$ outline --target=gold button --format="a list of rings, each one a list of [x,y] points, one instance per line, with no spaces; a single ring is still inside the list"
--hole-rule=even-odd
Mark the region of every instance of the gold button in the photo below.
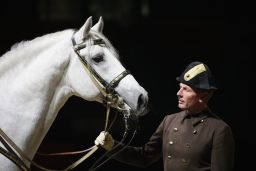
[[[195,130],[194,129],[193,134],[196,134],[197,132],[197,130]]]
[[[170,141],[169,144],[172,145],[173,143],[173,141]]]
[[[169,160],[172,156],[170,155],[168,155]]]
[[[187,162],[183,157],[181,160],[183,163],[187,163]]]
[[[181,159],[183,167],[188,167],[188,161],[185,159],[183,158]]]
[[[175,127],[174,130],[176,133],[178,130],[178,128]]]
[[[203,119],[199,122],[203,123],[205,121]]]

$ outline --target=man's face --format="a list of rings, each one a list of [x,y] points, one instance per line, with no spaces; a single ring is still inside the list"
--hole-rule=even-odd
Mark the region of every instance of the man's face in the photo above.
[[[199,101],[200,97],[198,93],[189,86],[185,84],[181,83],[180,82],[180,87],[177,93],[178,99],[178,107],[183,110],[188,110],[192,112],[197,110],[199,103]]]

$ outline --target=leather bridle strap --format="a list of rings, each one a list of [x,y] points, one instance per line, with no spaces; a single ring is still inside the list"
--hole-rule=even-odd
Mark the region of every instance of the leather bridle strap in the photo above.
[[[7,136],[1,128],[0,129],[0,135],[1,139],[0,139],[3,144],[8,142],[8,144],[6,146],[7,149],[13,148],[20,156],[22,158],[29,162],[32,165],[44,171],[68,171],[73,169],[81,163],[92,154],[99,148],[98,146],[94,145],[89,152],[77,161],[72,164],[65,169],[63,170],[58,170],[48,169],[38,164],[32,160],[27,156],[24,153],[11,139]],[[0,146],[0,153],[2,154],[12,161],[21,169],[25,171],[29,171],[29,167],[25,165],[25,163],[15,154],[17,153],[13,154],[12,152],[6,150]],[[13,151],[12,149],[11,151]]]
[[[18,156],[14,150],[10,147],[6,141],[2,136],[2,133],[0,133],[0,141],[6,149],[4,149],[4,148],[0,146],[0,153],[2,154],[13,162],[22,170],[29,170],[29,169],[26,165]]]
[[[74,51],[77,55],[82,63],[85,70],[88,74],[95,85],[97,87],[104,97],[106,97],[108,93],[116,93],[114,89],[124,77],[130,74],[131,73],[127,70],[124,71],[116,77],[109,83],[102,78],[88,63],[80,54],[79,51],[85,48],[86,48],[86,44],[84,40],[81,43],[77,44],[76,43],[74,36],[76,32],[75,30],[71,39],[72,41]],[[103,45],[106,43],[101,39],[94,39],[96,40],[91,40],[93,41],[92,45]],[[101,85],[98,84],[100,83]]]
[[[95,145],[89,149],[89,152],[88,152],[82,157],[78,160],[63,170],[56,170],[48,169],[38,164],[25,155],[23,151],[7,136],[1,128],[0,129],[0,142],[4,145],[7,150],[6,150],[0,146],[0,153],[7,157],[9,159],[13,162],[21,169],[25,171],[29,171],[29,167],[23,162],[21,158],[24,159],[36,167],[44,171],[68,171],[73,169],[83,162],[85,160],[95,152],[99,147],[96,145]],[[111,106],[108,103],[107,105],[107,111],[106,115],[105,126],[104,130],[107,131],[108,124],[108,120]],[[14,151],[14,150],[22,157],[20,158]],[[72,153],[74,152],[70,152],[70,154]],[[69,153],[64,153],[67,154]]]
[[[99,83],[103,85],[103,87],[106,87],[108,84],[94,69],[89,66],[87,62],[80,54],[80,50],[86,48],[86,44],[83,40],[83,42],[79,44],[76,44],[76,42],[74,36],[76,32],[75,30],[71,39],[73,46],[74,51],[79,58],[81,62],[82,63],[85,70],[88,74],[90,78],[93,82],[95,85],[99,90],[104,97],[108,96],[107,95],[106,91],[99,85]],[[93,41],[93,45],[97,45],[104,44],[106,43],[101,39],[97,39]]]
[[[6,144],[5,144],[7,149],[13,148],[21,157],[22,158],[26,160],[35,165],[38,165],[36,164],[24,154],[22,150],[7,136],[1,128],[0,129],[0,133],[1,139],[4,141],[0,141],[4,144],[3,142],[6,142]],[[17,166],[21,168],[25,171],[29,170],[27,166],[24,166],[24,162],[18,162],[21,161],[21,159],[17,159],[16,156],[17,156],[15,152],[15,156],[12,152],[14,150],[11,150],[11,152],[5,151],[5,156],[13,161]],[[16,160],[12,160],[13,157]],[[7,143],[8,141],[8,145]]]
[[[9,147],[5,147],[8,148],[13,148],[20,156],[22,158],[29,162],[33,165],[42,170],[47,171],[59,171],[57,170],[51,170],[43,167],[39,165],[33,161],[26,155],[24,153],[11,139],[7,136],[1,128],[0,129],[0,135],[2,138],[3,139],[7,142]],[[23,166],[25,165],[20,163],[21,162],[16,162],[17,160],[16,158],[16,161],[12,160],[13,156],[13,154],[7,151],[6,152],[5,150],[6,154],[5,156],[13,161],[17,166],[21,168],[25,171],[28,171],[29,170],[27,166]],[[17,159],[20,160],[22,159]]]
[[[71,170],[77,166],[85,160],[96,151],[97,151],[99,147],[96,145],[94,145],[91,150],[87,153],[81,158],[65,169],[67,170]],[[110,110],[110,105],[107,104],[107,110],[106,115],[105,126],[104,131],[107,131],[108,122]]]
[[[128,70],[126,70],[124,71],[113,79],[108,85],[107,84],[106,91],[109,93],[111,93],[115,91],[114,88],[116,88],[121,80],[125,77],[130,74],[130,71]]]
[[[92,149],[85,155],[81,158],[65,169],[64,171],[68,171],[73,169],[85,160],[96,151],[98,150],[96,149],[100,148],[96,145],[94,145]]]

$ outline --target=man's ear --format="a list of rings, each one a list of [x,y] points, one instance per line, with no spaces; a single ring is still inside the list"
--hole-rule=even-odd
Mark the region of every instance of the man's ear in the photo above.
[[[209,93],[207,92],[200,92],[199,102],[201,103],[202,102],[207,102],[208,100]]]

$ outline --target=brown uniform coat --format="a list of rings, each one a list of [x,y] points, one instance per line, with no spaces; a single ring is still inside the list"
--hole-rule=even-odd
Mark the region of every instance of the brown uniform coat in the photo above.
[[[145,167],[158,160],[162,157],[165,171],[230,171],[233,169],[234,153],[234,141],[231,129],[227,124],[215,115],[207,111],[205,111],[197,115],[192,117],[188,115],[184,111],[175,114],[167,115],[146,144],[142,147],[128,147],[114,158],[125,163],[141,167]]]

